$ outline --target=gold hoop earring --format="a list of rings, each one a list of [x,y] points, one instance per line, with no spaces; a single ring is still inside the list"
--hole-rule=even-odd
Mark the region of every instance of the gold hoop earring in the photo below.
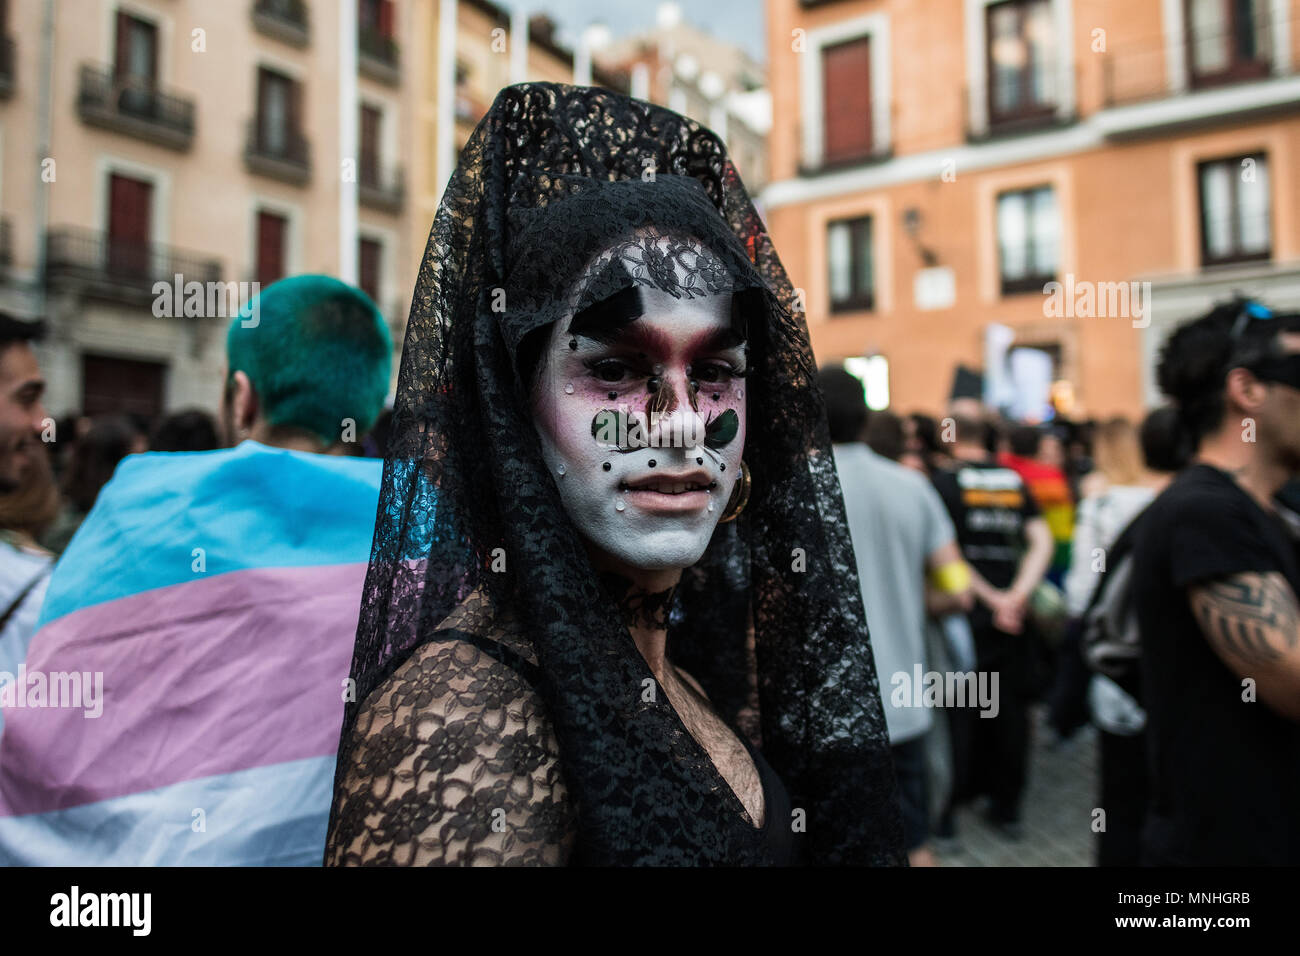
[[[749,500],[751,489],[751,479],[749,470],[743,459],[740,464],[741,472],[741,477],[737,482],[728,501],[727,508],[718,523],[726,523],[735,519],[745,508]]]

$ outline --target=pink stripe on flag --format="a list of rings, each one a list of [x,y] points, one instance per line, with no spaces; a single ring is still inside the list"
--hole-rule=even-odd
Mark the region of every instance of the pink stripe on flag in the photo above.
[[[343,708],[343,685],[349,673],[366,564],[242,570],[152,590],[66,614],[37,633],[27,656],[27,672],[103,672],[103,713],[92,720],[79,708],[6,707],[0,746],[0,816],[45,812],[144,791],[185,780],[336,753]]]

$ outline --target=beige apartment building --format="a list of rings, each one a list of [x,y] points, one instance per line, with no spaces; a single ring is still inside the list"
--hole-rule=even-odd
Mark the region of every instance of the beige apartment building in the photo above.
[[[445,184],[460,150],[503,86],[526,81],[575,82],[575,53],[557,41],[555,24],[543,14],[513,20],[509,11],[489,0],[458,0],[450,5],[431,0],[413,6],[410,34],[414,51],[413,96],[411,217],[409,223],[407,277],[412,287]],[[454,67],[445,71],[439,56],[439,38],[449,15],[454,19]],[[616,71],[594,67],[592,82],[613,89],[626,90],[627,78]],[[439,126],[440,102],[447,103],[451,111],[444,126]],[[450,88],[440,101],[441,80],[450,80]],[[518,34],[523,55],[516,55],[513,44]]]
[[[1300,305],[1300,0],[768,0],[769,80],[773,95],[771,181],[763,200],[771,231],[794,284],[804,290],[808,321],[818,360],[870,359],[878,391],[899,411],[942,408],[957,364],[980,368],[1020,346],[1048,356],[1060,407],[1077,415],[1133,414],[1158,398],[1151,369],[1168,329],[1238,289],[1291,309]]]
[[[337,0],[8,0],[5,11],[0,113],[0,209],[6,238],[0,308],[46,320],[49,331],[40,355],[49,383],[50,411],[129,412],[149,416],[188,405],[214,409],[219,399],[229,299],[221,295],[173,301],[154,292],[158,282],[268,283],[285,275],[307,272],[341,274],[341,194],[347,181],[356,195],[354,256],[358,281],[399,331],[409,303],[409,215],[403,171],[410,163],[407,50],[401,48],[410,4],[393,0],[358,0],[356,10],[356,155],[344,157],[340,147],[340,10]]]
[[[47,322],[48,335],[39,348],[54,414],[129,412],[145,417],[193,405],[214,410],[221,394],[225,326],[245,295],[287,274],[345,274],[349,258],[357,280],[388,317],[399,354],[417,272],[441,193],[460,147],[502,86],[520,80],[573,81],[575,54],[558,43],[546,16],[522,22],[526,54],[512,62],[510,13],[487,0],[346,0],[357,13],[345,34],[355,37],[355,149],[344,155],[340,79],[344,5],[337,0],[10,0],[0,3],[0,309]],[[625,90],[625,76],[596,67],[592,81]],[[440,38],[453,32],[454,65],[442,63]]]

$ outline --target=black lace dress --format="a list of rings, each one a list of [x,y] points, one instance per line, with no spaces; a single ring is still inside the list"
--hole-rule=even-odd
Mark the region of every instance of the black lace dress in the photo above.
[[[669,110],[596,89],[528,83],[504,89],[467,143],[435,219],[415,290],[400,371],[390,445],[352,667],[356,698],[346,706],[325,860],[331,864],[561,864],[740,865],[790,862],[785,823],[795,818],[803,861],[815,864],[898,864],[905,861],[892,765],[851,547],[802,309],[745,189],[715,134]],[[719,525],[702,560],[683,574],[669,618],[669,656],[699,681],[721,720],[739,730],[765,781],[766,827],[752,827],[739,800],[663,694],[642,693],[651,673],[591,563],[542,458],[520,369],[540,332],[632,285],[652,286],[679,297],[726,291],[747,311],[749,373],[745,383],[750,503],[735,522]]]

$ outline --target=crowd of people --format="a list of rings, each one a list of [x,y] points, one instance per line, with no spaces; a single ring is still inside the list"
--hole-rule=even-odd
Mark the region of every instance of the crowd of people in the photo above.
[[[1023,840],[1022,816],[1034,703],[1059,744],[1091,724],[1099,731],[1098,820],[1078,821],[1095,832],[1098,865],[1300,862],[1295,798],[1300,792],[1300,623],[1296,606],[1300,517],[1300,320],[1240,297],[1181,327],[1164,348],[1157,374],[1170,403],[1142,418],[1030,424],[1008,421],[973,399],[956,399],[942,417],[866,410],[861,383],[837,366],[821,373],[895,759],[912,863],[933,863],[932,842],[958,839],[952,809],[982,798],[989,823],[1008,841]],[[891,700],[890,685],[911,680],[914,668],[997,673],[1001,697],[995,714],[947,694],[935,708],[920,708],[909,693]]]
[[[816,369],[798,297],[719,140],[692,120],[597,89],[530,83],[504,90],[462,156],[430,233],[390,410],[392,340],[367,295],[333,277],[304,275],[273,283],[229,323],[219,415],[49,421],[31,323],[0,316],[0,864],[933,864],[935,840],[959,839],[957,808],[978,800],[1003,838],[1021,841],[1035,705],[1058,737],[1100,729],[1099,819],[1085,819],[1103,864],[1298,864],[1300,846],[1300,318],[1239,298],[1173,331],[1159,359],[1158,380],[1170,403],[1137,421],[1010,423],[968,397],[931,416],[868,412],[861,383],[838,366]]]

